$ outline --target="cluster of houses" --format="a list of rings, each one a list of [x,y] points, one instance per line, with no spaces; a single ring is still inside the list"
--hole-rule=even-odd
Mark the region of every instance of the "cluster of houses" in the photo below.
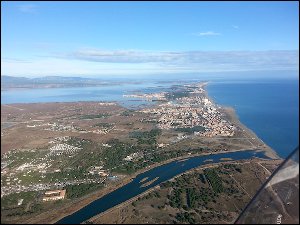
[[[210,137],[217,136],[233,136],[236,128],[228,121],[222,118],[222,115],[217,106],[206,97],[204,89],[201,87],[197,87],[193,92],[192,96],[179,98],[174,102],[170,102],[163,104],[161,104],[155,108],[151,108],[141,110],[142,112],[147,113],[154,114],[158,117],[157,122],[158,122],[157,126],[161,129],[188,128],[191,128],[196,126],[200,126],[206,128],[202,131],[195,131],[195,135]]]

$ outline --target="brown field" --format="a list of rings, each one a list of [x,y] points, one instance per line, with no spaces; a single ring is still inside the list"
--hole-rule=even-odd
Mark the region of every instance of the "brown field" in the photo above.
[[[2,134],[1,139],[1,154],[13,149],[28,148],[46,148],[50,139],[61,136],[72,136],[99,142],[105,143],[109,140],[117,136],[120,139],[127,138],[129,130],[150,130],[152,126],[150,124],[139,122],[144,117],[139,112],[135,113],[134,116],[125,116],[119,115],[123,112],[127,110],[119,105],[100,105],[96,102],[77,102],[75,103],[41,103],[19,104],[1,105],[1,124],[13,123],[13,126],[5,128],[5,126],[1,126],[1,130]],[[48,123],[57,123],[63,125],[73,125],[89,132],[90,133],[84,133],[68,131],[54,131],[44,130],[48,126],[27,127],[27,125],[31,126],[33,125],[46,124]],[[91,133],[98,128],[93,126],[98,123],[111,123],[115,128],[106,134]],[[94,115],[96,114],[107,114],[110,116],[103,118],[98,118],[90,120],[80,119],[80,116],[89,115]]]

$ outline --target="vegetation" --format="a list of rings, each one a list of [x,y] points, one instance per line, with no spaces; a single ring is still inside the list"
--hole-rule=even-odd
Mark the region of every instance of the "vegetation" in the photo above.
[[[202,174],[200,174],[199,177],[202,183],[205,184],[206,183],[205,176]]]
[[[96,127],[107,128],[112,128],[113,126],[113,124],[109,123],[98,123],[92,126]]]
[[[198,201],[197,196],[196,189],[194,188],[187,188],[186,190],[187,206],[190,208],[194,208],[196,205],[197,199]]]
[[[229,175],[237,175],[237,179],[240,175],[239,174],[243,167],[242,165],[230,163],[218,166],[219,167],[209,168],[182,175],[171,181],[167,181],[161,184],[159,189],[152,192],[138,199],[133,205],[137,213],[145,212],[137,206],[150,205],[153,209],[154,214],[160,210],[159,214],[161,219],[154,216],[153,219],[157,219],[160,223],[167,223],[172,220],[172,222],[176,224],[181,223],[187,224],[189,223],[193,224],[212,223],[223,221],[226,223],[230,223],[234,218],[235,214],[238,210],[243,208],[248,201],[248,197],[245,197],[245,193],[238,188],[236,184]]]
[[[240,173],[242,173],[242,169],[240,165],[234,164],[226,164],[225,166],[224,164],[224,169],[226,170],[220,172],[226,174],[227,174],[235,170],[236,171]]]
[[[181,212],[183,213],[178,213],[176,214],[176,218],[179,222],[184,223],[195,224],[195,220],[194,215],[196,214],[187,212]]]
[[[205,127],[200,126],[196,126],[194,127],[178,128],[175,129],[175,131],[184,132],[189,134],[193,134],[195,132],[205,131]]]
[[[21,165],[29,161],[28,160],[28,159],[32,159],[35,158],[35,159],[43,157],[48,153],[48,151],[42,150],[22,150],[24,151],[17,150],[13,150],[8,153],[9,161],[10,162],[7,167],[9,168],[13,168]]]
[[[66,194],[67,198],[71,199],[76,198],[78,198],[92,192],[97,190],[103,187],[103,185],[101,184],[80,184],[78,185],[70,185],[66,187]]]
[[[184,90],[186,91],[182,91],[170,92],[166,94],[166,98],[169,100],[176,100],[178,98],[188,97],[190,95],[190,91],[188,90]]]
[[[127,143],[120,142],[118,139],[113,139],[108,142],[108,144],[112,146],[111,147],[103,152],[101,157],[104,161],[105,162],[105,166],[107,169],[111,169],[119,166],[124,163],[123,159],[127,156],[138,151],[137,147],[129,144]]]
[[[170,201],[170,206],[174,208],[181,208],[183,205],[182,198],[181,196],[183,192],[183,190],[179,188],[180,189],[175,189],[172,194],[171,198],[169,199]]]
[[[19,199],[23,199],[23,201],[22,205],[26,204],[31,201],[35,199],[37,195],[37,192],[30,191],[32,192],[24,192],[11,194],[7,196],[2,197],[1,200],[1,209],[4,209],[13,208],[17,207],[18,201]]]
[[[90,140],[78,138],[76,137],[70,137],[66,142],[66,144],[72,145],[73,146],[80,147],[84,149],[88,149],[91,146],[92,142]]]
[[[24,192],[11,194],[7,196],[2,197],[1,200],[1,217],[3,213],[6,217],[11,217],[22,216],[26,215],[40,212],[43,208],[42,204],[38,201],[39,196],[39,192],[29,191],[31,192]],[[22,199],[22,204],[18,206],[18,202]],[[1,218],[1,223],[3,222]]]
[[[130,116],[134,116],[135,110],[127,110],[123,112],[119,115],[123,116],[127,116],[125,117]]]
[[[94,119],[105,118],[110,116],[110,114],[102,113],[98,114],[89,114],[80,116],[79,119]]]
[[[206,182],[206,188],[202,186],[195,188],[195,185],[197,184],[203,183],[205,179],[203,174],[197,176],[198,178],[196,182],[193,174],[185,174],[175,179],[175,182],[166,182],[161,185],[162,188],[172,187],[173,189],[172,193],[168,197],[169,201],[169,205],[174,208],[189,210],[191,209],[195,210],[202,207],[208,207],[208,202],[216,202],[218,194],[214,191],[209,188]],[[207,169],[206,173],[210,174],[209,177],[213,180],[215,180],[215,173],[214,169]]]
[[[152,129],[152,130],[144,132],[138,131],[134,131],[130,133],[129,132],[129,137],[138,139],[138,144],[140,144],[155,145],[157,143],[156,138],[161,134],[161,130],[159,129]]]
[[[203,171],[205,172],[204,173],[208,180],[209,180],[210,184],[211,185],[213,190],[215,193],[219,193],[223,192],[223,187],[221,178],[219,177],[215,169],[207,169]]]

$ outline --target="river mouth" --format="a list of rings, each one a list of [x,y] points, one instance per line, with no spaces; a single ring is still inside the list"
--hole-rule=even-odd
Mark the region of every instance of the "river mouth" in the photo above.
[[[198,156],[192,156],[183,161],[184,160],[179,160],[173,161],[163,165],[156,167],[150,170],[140,174],[129,183],[106,195],[92,202],[74,213],[59,220],[56,224],[76,224],[81,223],[95,216],[140,194],[148,190],[153,187],[173,178],[174,177],[189,170],[200,166],[209,164],[213,161],[215,163],[222,162],[222,159],[229,159],[225,161],[241,160],[245,160],[250,159],[255,157],[265,159],[269,159],[263,151],[246,150],[244,151],[240,151],[216,154],[212,155]],[[140,184],[146,181],[153,181],[144,187]]]

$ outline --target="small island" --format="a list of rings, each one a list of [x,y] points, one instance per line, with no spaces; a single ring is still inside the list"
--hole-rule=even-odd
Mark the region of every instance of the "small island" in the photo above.
[[[142,187],[146,187],[150,185],[155,182],[155,181],[159,179],[159,177],[157,177],[153,179],[149,181],[148,181],[145,183],[140,186]]]

